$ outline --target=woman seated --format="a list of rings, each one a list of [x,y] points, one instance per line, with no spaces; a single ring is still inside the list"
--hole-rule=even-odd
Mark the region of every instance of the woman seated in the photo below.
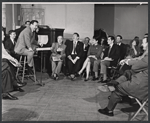
[[[8,92],[14,91],[12,90],[23,91],[23,90],[19,88],[25,85],[22,84],[18,84],[15,78],[15,73],[13,67],[16,66],[14,67],[19,67],[21,66],[19,62],[11,56],[8,53],[4,47],[3,42],[2,45],[2,99],[6,99],[17,100],[18,98],[14,96],[13,96]],[[4,41],[4,32],[2,28],[2,41]]]
[[[136,36],[130,43],[130,47],[131,47],[129,54],[126,58],[134,58],[139,56],[141,51],[140,52],[139,41],[139,37]]]
[[[88,52],[87,57],[81,69],[78,73],[80,76],[81,74],[86,67],[86,76],[85,81],[88,81],[89,79],[89,74],[91,66],[91,64],[94,64],[94,61],[102,59],[101,58],[101,54],[103,49],[102,46],[99,45],[98,42],[97,38],[93,37],[93,40],[91,42],[92,45],[90,46]],[[95,67],[95,64],[93,67],[93,71],[97,71],[98,68]]]
[[[130,68],[132,67],[126,64],[124,64],[127,59],[131,59],[135,58],[139,56],[141,52],[139,45],[139,37],[136,36],[132,41],[131,41],[129,46],[127,46],[127,49],[126,54],[127,54],[125,59],[124,59],[120,61],[120,66],[121,64],[119,72],[121,76],[125,71],[126,70],[132,69]]]
[[[98,74],[98,72],[101,60],[103,58],[105,49],[109,46],[108,45],[106,38],[102,37],[101,40],[100,44],[102,48],[102,52],[101,53],[100,59],[95,60],[94,62],[94,66],[92,66],[96,69],[93,69],[95,76],[93,77],[93,81],[98,80],[99,79]]]
[[[50,59],[52,64],[52,75],[55,81],[56,80],[57,80],[62,67],[62,65],[65,59],[66,53],[65,55],[65,51],[66,45],[63,44],[63,37],[62,36],[58,36],[57,38],[57,42],[52,44],[52,48],[51,52],[52,52]]]

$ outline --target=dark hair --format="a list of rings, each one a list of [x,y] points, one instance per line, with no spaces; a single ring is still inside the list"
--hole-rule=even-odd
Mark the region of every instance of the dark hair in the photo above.
[[[137,36],[135,36],[133,40],[131,40],[130,45],[131,47],[134,40],[136,42],[136,46],[140,45],[139,44],[139,37]]]
[[[108,46],[107,38],[103,37],[101,39],[102,45],[107,46]],[[102,40],[102,39],[104,39],[103,43]]]
[[[99,37],[97,36],[93,36],[93,39],[98,40]]]
[[[143,35],[148,35],[148,33],[146,33]]]
[[[115,44],[115,37],[113,36],[109,36],[107,37],[112,39],[110,40],[113,40]]]
[[[79,36],[79,34],[75,32],[73,35],[77,35],[78,38]]]
[[[32,24],[36,23],[34,22],[38,23],[38,21],[37,20],[33,20],[29,23]]]
[[[24,23],[27,24],[29,22],[30,24],[30,21],[27,21]]]
[[[120,39],[123,39],[121,35],[117,35],[116,37],[120,37]]]
[[[87,38],[89,40],[91,39],[88,37],[85,37],[85,40]]]
[[[144,37],[148,37],[148,33],[146,33],[145,32]]]
[[[11,35],[14,31],[16,34],[15,30],[10,30],[8,33],[8,35]]]

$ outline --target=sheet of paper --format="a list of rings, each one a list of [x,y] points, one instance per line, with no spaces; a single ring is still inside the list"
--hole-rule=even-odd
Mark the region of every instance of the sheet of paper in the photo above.
[[[44,47],[46,48],[42,47],[44,48],[36,48],[36,51],[42,51],[51,50],[53,48],[49,47]]]
[[[38,35],[38,43],[41,44],[47,44],[48,42],[48,35]]]

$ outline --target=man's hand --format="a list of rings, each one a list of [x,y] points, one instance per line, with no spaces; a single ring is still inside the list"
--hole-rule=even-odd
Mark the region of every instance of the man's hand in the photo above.
[[[62,48],[58,48],[57,51],[62,51],[64,49]]]
[[[71,60],[72,60],[72,58],[69,54],[68,59]]]
[[[79,58],[80,57],[76,57],[73,61],[74,65],[76,63]]]
[[[124,59],[119,62],[120,65],[124,65],[127,59]]]
[[[32,51],[33,51],[33,49],[31,47],[27,50]]]
[[[91,55],[87,57],[91,58],[89,57],[96,59],[97,60],[96,56],[95,55]]]
[[[43,44],[40,42],[37,43],[42,47],[43,47]]]
[[[112,58],[106,57],[105,56],[104,60],[112,61]]]

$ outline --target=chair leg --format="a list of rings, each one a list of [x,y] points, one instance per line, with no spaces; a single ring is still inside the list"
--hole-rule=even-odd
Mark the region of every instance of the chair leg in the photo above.
[[[37,82],[35,70],[34,62],[33,61],[33,66],[34,78],[35,84]]]
[[[138,110],[133,116],[130,120],[130,121],[134,121],[133,120],[141,110],[145,110],[144,111],[148,117],[148,112],[146,111],[144,107],[148,100],[148,98],[142,105],[139,100],[136,99],[136,100],[140,106],[140,108]]]
[[[22,77],[22,84],[24,81],[25,71],[26,67],[25,69],[26,61],[26,55],[24,58],[23,70]]]
[[[143,107],[140,109],[144,109],[143,110],[146,114],[147,116],[148,114],[148,113],[144,107],[148,100],[148,98],[142,105],[139,100],[136,99],[136,100],[140,106],[141,107]]]
[[[18,76],[20,68],[18,66],[16,74],[16,78],[17,80]],[[23,56],[20,56],[19,63],[21,63],[22,57]]]

